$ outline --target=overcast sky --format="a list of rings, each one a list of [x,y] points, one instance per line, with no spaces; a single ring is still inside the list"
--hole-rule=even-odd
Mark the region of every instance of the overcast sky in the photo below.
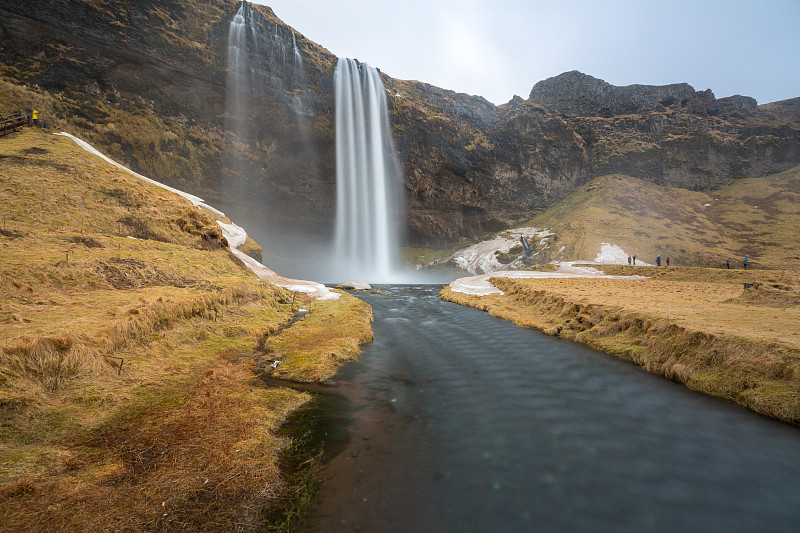
[[[509,101],[514,94],[527,98],[534,83],[569,70],[578,70],[616,85],[689,83],[697,90],[712,89],[718,98],[738,94],[753,96],[760,104],[800,96],[800,0],[678,0],[663,2],[641,0],[382,0],[258,0],[272,7],[278,17],[302,34],[339,56],[356,58],[377,67],[394,78],[418,80],[452,90],[483,96],[497,105]]]

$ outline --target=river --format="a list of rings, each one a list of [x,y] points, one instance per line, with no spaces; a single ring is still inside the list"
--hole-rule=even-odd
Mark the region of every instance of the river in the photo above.
[[[399,532],[646,531],[795,532],[800,530],[800,428],[762,417],[731,403],[706,396],[585,346],[513,325],[477,310],[438,300],[439,286],[384,286],[392,295],[358,294],[373,306],[375,342],[365,347],[359,362],[344,368],[333,391],[349,400],[349,442],[320,472],[324,480],[314,514],[301,532]]]

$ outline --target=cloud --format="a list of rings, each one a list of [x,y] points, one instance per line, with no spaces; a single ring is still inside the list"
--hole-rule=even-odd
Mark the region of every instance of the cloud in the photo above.
[[[338,55],[364,60],[397,78],[414,79],[456,91],[480,95],[498,104],[507,101],[515,92],[525,98],[535,82],[575,68],[619,86],[633,83],[654,84],[688,82],[700,90],[710,87],[719,96],[741,93],[756,97],[761,102],[800,96],[800,71],[786,66],[793,64],[791,54],[800,47],[800,34],[794,27],[800,18],[800,4],[795,0],[773,0],[769,9],[755,9],[745,0],[678,0],[669,5],[641,3],[634,0],[569,0],[557,3],[551,0],[407,0],[401,4],[358,0],[322,2],[316,0],[257,0],[272,6],[277,14],[302,33]]]

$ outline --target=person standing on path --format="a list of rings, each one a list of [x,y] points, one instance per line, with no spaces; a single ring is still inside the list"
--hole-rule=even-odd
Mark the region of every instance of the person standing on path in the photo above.
[[[631,265],[631,258],[629,255],[627,259],[629,266]]]
[[[633,263],[634,267],[636,263],[636,258],[635,254],[632,258]]]
[[[666,266],[669,267],[670,265],[670,259],[669,255],[666,259]]]
[[[748,261],[748,257],[746,255],[743,260],[744,270],[747,270]]]
[[[529,245],[525,236],[523,234],[521,237],[520,235],[520,240],[523,246],[524,250],[523,256],[522,257],[526,258],[530,256],[532,252],[532,250]]]
[[[730,265],[731,259],[729,256],[726,260],[726,263],[727,269],[730,269]]]

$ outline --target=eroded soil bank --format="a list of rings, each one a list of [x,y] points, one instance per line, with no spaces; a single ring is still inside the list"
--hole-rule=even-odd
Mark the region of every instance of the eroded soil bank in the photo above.
[[[797,424],[800,420],[800,300],[798,274],[786,271],[733,271],[698,268],[618,267],[603,267],[608,274],[637,274],[651,277],[637,280],[601,279],[517,279],[493,278],[492,283],[503,291],[503,295],[474,296],[443,289],[439,295],[445,300],[477,308],[521,326],[535,328],[548,334],[574,340],[635,363],[648,371],[682,383],[692,389],[731,400],[762,414]],[[754,283],[753,287],[745,289],[744,282]]]

